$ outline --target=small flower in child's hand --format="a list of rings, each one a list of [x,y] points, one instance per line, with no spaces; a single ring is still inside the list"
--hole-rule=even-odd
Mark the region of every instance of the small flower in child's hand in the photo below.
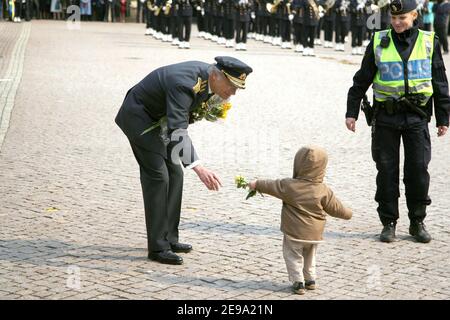
[[[250,187],[250,185],[243,176],[238,175],[238,176],[235,177],[235,183],[238,189],[239,188],[248,189],[250,190],[248,194],[247,195],[246,200],[256,195],[257,191],[253,189],[253,191]],[[262,195],[260,196],[263,196],[262,193],[258,192]]]
[[[243,176],[238,175],[238,176],[235,177],[235,183],[238,189],[239,188],[243,188],[243,189],[247,188],[248,184],[248,183]]]

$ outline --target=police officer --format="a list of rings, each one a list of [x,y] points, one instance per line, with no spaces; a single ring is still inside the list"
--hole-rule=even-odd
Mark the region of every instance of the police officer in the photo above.
[[[353,78],[353,86],[349,89],[347,102],[346,125],[349,130],[355,131],[355,122],[358,117],[360,102],[368,88],[373,82],[374,100],[374,113],[372,123],[372,156],[378,171],[376,180],[377,188],[375,199],[378,203],[377,211],[384,227],[379,238],[384,242],[394,242],[396,224],[399,214],[398,208],[399,188],[399,158],[400,138],[404,145],[404,179],[406,200],[410,222],[409,233],[419,242],[426,243],[432,240],[423,223],[426,216],[426,206],[432,203],[428,195],[430,177],[427,169],[431,156],[431,147],[428,123],[432,114],[432,104],[434,107],[438,136],[444,136],[448,128],[450,100],[448,92],[448,83],[437,37],[433,33],[418,29],[416,19],[417,15],[415,0],[393,0],[390,5],[391,17],[391,29],[376,32],[367,49],[360,69]]]
[[[183,183],[183,171],[180,165],[180,159],[184,167],[193,169],[209,190],[218,190],[221,185],[220,180],[216,174],[201,165],[187,132],[191,112],[214,94],[223,99],[228,99],[239,88],[244,89],[246,76],[253,71],[248,65],[232,57],[217,57],[214,65],[196,61],[190,61],[166,66],[156,69],[128,91],[115,120],[129,140],[134,155],[140,167],[140,176],[144,202],[149,258],[167,264],[182,264],[183,259],[174,253],[192,251],[192,245],[179,243],[178,229],[180,217]],[[166,125],[142,134],[150,127],[166,116]]]

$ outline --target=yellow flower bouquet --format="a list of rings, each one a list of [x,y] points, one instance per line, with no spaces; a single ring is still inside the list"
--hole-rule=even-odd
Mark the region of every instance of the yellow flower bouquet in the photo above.
[[[214,122],[220,119],[225,119],[232,105],[228,100],[224,100],[215,94],[213,96],[189,113],[189,123],[193,123],[204,119],[208,121]],[[141,136],[145,134],[158,127],[163,128],[167,126],[167,116],[163,116],[159,121],[148,128],[141,133]]]

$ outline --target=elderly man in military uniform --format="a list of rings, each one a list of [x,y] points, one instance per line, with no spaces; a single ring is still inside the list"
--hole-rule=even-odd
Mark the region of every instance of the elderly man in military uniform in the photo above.
[[[128,91],[115,120],[129,140],[134,155],[140,167],[140,177],[144,201],[149,258],[167,264],[183,264],[183,259],[175,253],[192,251],[192,245],[180,243],[178,229],[180,217],[183,183],[183,170],[180,165],[180,161],[184,167],[193,169],[209,190],[218,190],[221,185],[219,177],[213,172],[202,166],[187,131],[190,120],[190,113],[215,94],[225,100],[236,93],[237,88],[244,89],[246,76],[252,72],[251,68],[240,60],[230,57],[216,57],[216,65],[197,61],[190,61],[166,66],[156,69]],[[167,124],[143,134],[146,130],[162,119],[164,116]]]
[[[399,184],[400,139],[404,142],[404,179],[406,200],[410,222],[409,233],[419,242],[426,243],[432,240],[423,223],[426,216],[426,207],[432,203],[428,195],[430,179],[428,165],[431,159],[431,145],[428,124],[434,107],[438,137],[445,135],[449,125],[449,113],[450,101],[447,78],[438,40],[434,33],[417,29],[416,0],[393,0],[390,5],[391,16],[391,29],[376,32],[365,53],[360,70],[354,75],[353,84],[348,93],[346,120],[346,127],[354,132],[361,101],[369,87],[373,82],[374,108],[364,105],[372,128],[372,156],[378,171],[376,181],[377,187],[375,199],[378,203],[377,209],[383,228],[379,238],[383,242],[391,242],[395,240],[395,228],[399,217],[398,200],[400,195]]]

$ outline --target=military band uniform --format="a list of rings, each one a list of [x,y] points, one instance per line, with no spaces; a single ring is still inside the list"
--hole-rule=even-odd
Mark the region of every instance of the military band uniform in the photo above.
[[[303,39],[303,33],[304,13],[303,0],[294,0],[293,3],[293,11],[292,11],[294,15],[293,23],[294,27],[294,43],[297,47],[297,45],[301,45],[303,47],[304,40]]]
[[[351,32],[352,42],[351,44],[352,48],[361,48],[361,55],[362,51],[363,39],[365,30],[366,22],[366,7],[360,4],[358,0],[351,0],[350,4],[351,18]]]
[[[399,158],[400,138],[404,142],[404,179],[406,200],[410,222],[410,232],[419,242],[429,242],[431,238],[424,228],[423,222],[426,216],[426,207],[432,203],[428,194],[430,180],[428,165],[431,159],[431,145],[428,124],[432,115],[432,108],[434,104],[436,124],[439,130],[448,128],[450,100],[448,93],[448,82],[438,40],[434,33],[418,30],[416,20],[413,27],[399,34],[393,29],[376,32],[367,49],[360,69],[353,78],[353,84],[348,93],[346,118],[357,119],[361,100],[369,87],[373,82],[374,96],[375,118],[372,128],[372,156],[378,172],[376,179],[377,188],[375,198],[378,203],[377,211],[384,227],[380,237],[381,241],[391,242],[395,236],[395,226],[399,216],[398,204],[399,192]],[[402,0],[405,10],[409,7],[415,8],[415,0]],[[414,103],[408,104],[401,102],[405,97]],[[399,0],[393,0],[392,6]]]
[[[268,0],[256,0],[256,14],[257,28],[257,32],[265,37],[269,35],[269,13],[267,10],[266,5],[268,2]]]
[[[292,27],[291,23],[290,16],[292,13],[292,0],[284,0],[280,6],[280,8],[282,11],[281,25],[280,32],[283,44],[284,43],[289,43],[290,45],[291,39],[291,32]]]
[[[335,7],[336,13],[335,36],[336,45],[341,44],[341,51],[344,51],[345,38],[347,37],[349,31],[350,23],[350,0],[336,0]]]
[[[303,44],[304,48],[308,48],[313,49],[314,47],[314,42],[316,31],[320,17],[319,16],[318,1],[314,0],[303,0],[304,16],[304,42]]]
[[[324,41],[331,46],[333,41],[333,34],[335,27],[336,14],[335,9],[334,2],[332,6],[327,6],[325,1],[323,5],[324,9],[325,10],[323,19],[324,37]]]
[[[180,42],[184,42],[189,43],[191,34],[192,19],[193,13],[193,8],[190,0],[178,0],[178,38]]]
[[[223,33],[224,37],[227,42],[227,46],[230,47],[232,46],[232,41],[234,40],[235,32],[236,10],[236,4],[237,0],[224,0],[224,14]]]
[[[239,0],[236,5],[236,42],[237,48],[240,43],[246,44],[247,40],[247,36],[249,28],[251,9],[252,11],[252,0]]]

